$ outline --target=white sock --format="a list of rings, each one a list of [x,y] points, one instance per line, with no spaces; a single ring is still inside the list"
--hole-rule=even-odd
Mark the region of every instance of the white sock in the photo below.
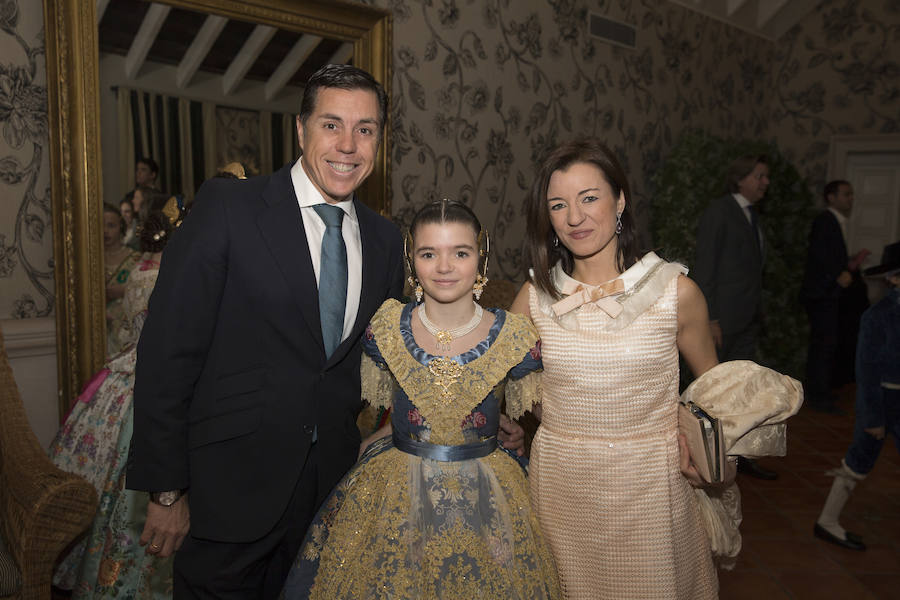
[[[846,532],[838,521],[841,513],[854,488],[863,477],[849,469],[843,462],[840,468],[831,470],[827,474],[834,475],[834,480],[830,491],[817,522],[820,526],[833,535],[841,539],[846,539]]]

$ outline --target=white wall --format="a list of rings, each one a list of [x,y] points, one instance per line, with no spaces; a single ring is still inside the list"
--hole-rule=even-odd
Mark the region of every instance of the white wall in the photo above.
[[[0,320],[5,345],[9,359],[25,408],[30,424],[42,446],[48,447],[59,427],[55,318],[51,317],[26,319],[12,319]]]

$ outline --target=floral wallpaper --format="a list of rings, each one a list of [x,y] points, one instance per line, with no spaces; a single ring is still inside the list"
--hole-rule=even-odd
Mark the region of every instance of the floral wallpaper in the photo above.
[[[818,197],[825,182],[830,136],[837,134],[900,134],[900,0],[829,0],[821,4],[818,9],[779,41],[770,67],[773,95],[770,101],[771,119],[768,132],[779,144],[801,172],[809,178]]]
[[[900,0],[826,0],[778,43],[765,40],[664,0],[544,0],[526,3],[513,0],[368,0],[394,12],[393,146],[393,214],[403,224],[426,199],[445,196],[468,201],[495,237],[492,277],[520,280],[525,276],[519,250],[524,231],[522,203],[542,154],[557,142],[581,134],[597,135],[616,151],[631,177],[634,196],[631,207],[644,231],[644,246],[652,247],[647,230],[654,192],[651,180],[681,132],[698,128],[723,137],[758,138],[778,143],[816,190],[824,183],[829,136],[835,133],[881,133],[897,131],[900,103],[898,84]],[[624,49],[590,37],[586,29],[589,11],[636,27],[636,49]]]
[[[39,3],[32,2],[19,7],[18,0],[0,0],[0,124],[0,318],[22,318],[46,316],[53,312],[54,302],[52,225],[50,204],[46,73],[43,34],[43,16]]]
[[[522,205],[541,155],[557,142],[579,134],[599,135],[617,152],[631,177],[634,195],[631,208],[646,232],[654,191],[651,179],[682,132],[698,128],[726,138],[758,138],[776,142],[817,192],[824,181],[830,135],[897,133],[900,122],[900,0],[826,0],[777,42],[768,41],[663,0],[361,0],[393,11],[393,214],[402,225],[425,200],[445,196],[469,202],[495,237],[491,278],[521,280],[525,274],[519,250],[524,231]],[[52,244],[50,237],[45,77],[40,3],[0,0],[0,318],[36,316],[52,312]],[[586,29],[589,11],[636,27],[636,49],[624,49],[590,37]],[[645,246],[653,244],[645,232]]]

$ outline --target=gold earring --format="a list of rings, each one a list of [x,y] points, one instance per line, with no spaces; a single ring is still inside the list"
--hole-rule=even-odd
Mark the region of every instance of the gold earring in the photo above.
[[[414,288],[414,292],[416,299],[416,303],[421,303],[423,295],[423,289],[419,281],[411,276],[407,278],[409,283]]]
[[[477,274],[475,283],[473,285],[473,295],[476,301],[479,301],[484,289],[488,282],[488,278],[480,274]]]

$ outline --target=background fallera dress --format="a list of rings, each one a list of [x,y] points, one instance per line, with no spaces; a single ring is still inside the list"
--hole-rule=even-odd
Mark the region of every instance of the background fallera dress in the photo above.
[[[49,452],[53,462],[63,470],[83,476],[96,487],[99,499],[99,507],[86,537],[70,551],[58,567],[54,577],[54,586],[73,590],[72,598],[126,597],[131,598],[172,598],[172,558],[160,559],[148,554],[137,544],[145,522],[148,494],[124,489],[125,468],[133,426],[132,403],[136,344],[146,316],[147,304],[158,274],[159,263],[145,259],[133,270],[128,280],[123,302],[124,313],[128,318],[116,334],[125,350],[112,358],[89,382],[51,444]]]
[[[680,471],[677,432],[679,361],[677,345],[677,280],[684,267],[662,261],[651,253],[622,275],[626,291],[617,299],[623,310],[615,319],[594,304],[586,304],[558,318],[549,309],[555,301],[531,288],[530,311],[542,341],[543,371],[543,418],[532,445],[530,475],[532,504],[557,561],[564,596],[569,599],[590,600],[638,598],[698,600],[717,597],[718,586],[709,545],[692,488]],[[563,294],[571,294],[579,284],[556,266],[550,275]]]

